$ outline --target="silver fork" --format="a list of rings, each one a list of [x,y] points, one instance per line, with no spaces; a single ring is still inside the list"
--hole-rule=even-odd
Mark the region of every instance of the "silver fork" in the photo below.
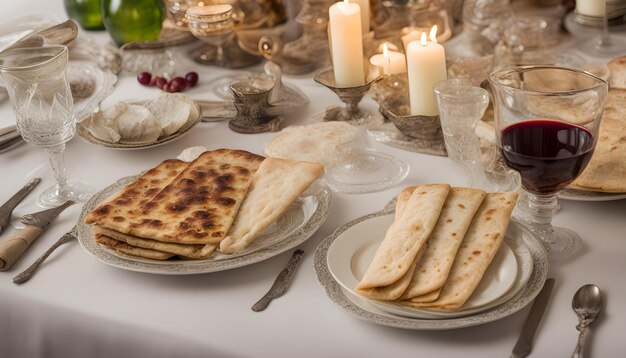
[[[13,278],[13,283],[18,284],[24,283],[29,280],[38,269],[39,267],[48,257],[54,250],[63,244],[71,241],[76,238],[76,225],[70,231],[65,234],[56,242],[40,257],[28,268]]]

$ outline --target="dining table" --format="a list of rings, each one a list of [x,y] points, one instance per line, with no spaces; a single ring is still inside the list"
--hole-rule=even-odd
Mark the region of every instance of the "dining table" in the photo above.
[[[298,247],[305,252],[285,295],[274,300],[264,311],[254,312],[250,307],[266,293],[293,253],[293,249],[252,265],[219,272],[191,275],[163,275],[128,271],[102,263],[84,251],[75,239],[58,248],[30,281],[17,285],[11,279],[27,267],[77,222],[83,204],[73,205],[60,215],[9,271],[0,272],[0,357],[440,357],[509,357],[530,309],[530,305],[497,321],[469,327],[446,330],[416,330],[388,327],[357,319],[350,315],[328,298],[314,271],[314,253],[318,245],[339,227],[356,218],[380,210],[405,187],[425,183],[445,183],[462,186],[465,180],[449,158],[403,150],[370,140],[373,149],[396,157],[410,164],[410,173],[400,184],[381,191],[362,194],[333,193],[328,218],[312,236]],[[531,357],[565,357],[571,355],[578,340],[577,317],[572,308],[572,297],[578,288],[590,282],[599,286],[604,297],[604,307],[591,328],[588,352],[591,357],[622,357],[626,355],[626,278],[626,200],[596,202],[561,200],[553,224],[576,231],[584,242],[577,255],[565,260],[550,262],[547,276],[556,279],[555,287],[537,332]],[[225,121],[200,123],[180,139],[157,147],[133,150],[118,150],[91,144],[76,136],[67,143],[65,154],[68,177],[82,181],[96,192],[122,178],[140,173],[169,158],[176,158],[185,148],[197,146],[240,149],[263,155],[265,144],[277,133],[243,134],[232,131]],[[14,209],[10,227],[2,234],[4,240],[22,227],[18,219],[22,215],[41,210],[36,203],[37,196],[55,181],[45,150],[28,144],[22,144],[0,154],[0,202],[4,202],[31,178],[40,177],[43,182]],[[284,126],[319,122],[324,108],[341,103],[336,95],[309,76],[283,76],[284,83],[298,87],[311,101],[306,109],[285,116]],[[210,88],[216,78],[241,71],[197,64],[184,51],[175,53],[177,74],[195,71],[200,75],[198,85],[183,92],[193,99],[217,100]],[[61,21],[67,18],[61,0],[3,1],[0,24],[18,16],[36,15]],[[106,107],[121,101],[152,99],[160,95],[160,90],[137,83],[136,73],[122,71],[113,91],[101,104]],[[80,30],[79,36],[105,45],[112,40],[105,31],[91,32]],[[0,105],[0,117],[15,117],[6,98]],[[361,105],[376,111],[378,105],[368,96]],[[576,41],[565,41],[556,51],[576,48]],[[262,64],[244,70],[262,72]],[[609,60],[588,58],[590,62]]]

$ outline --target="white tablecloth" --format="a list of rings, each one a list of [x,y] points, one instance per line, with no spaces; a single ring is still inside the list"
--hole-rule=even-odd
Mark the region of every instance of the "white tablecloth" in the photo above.
[[[315,235],[302,245],[305,255],[288,292],[259,314],[250,310],[251,305],[265,293],[288,259],[290,251],[252,266],[219,273],[191,276],[162,276],[129,272],[102,264],[85,253],[75,242],[64,245],[51,256],[32,280],[20,286],[11,283],[12,276],[29,266],[44,250],[73,226],[80,210],[78,205],[65,211],[8,273],[0,273],[0,357],[353,357],[432,357],[507,357],[517,339],[529,308],[496,322],[475,327],[448,331],[411,331],[378,326],[352,318],[329,300],[315,278],[313,267],[313,253],[319,242],[341,225],[355,218],[382,208],[403,186],[419,183],[440,183],[463,184],[448,159],[399,150],[375,143],[375,148],[410,162],[411,172],[401,185],[381,192],[361,195],[335,194],[328,220]],[[626,310],[623,305],[626,300],[626,200],[613,202],[593,203],[564,201],[553,223],[579,232],[585,244],[578,257],[552,265],[549,275],[557,280],[555,290],[538,332],[533,353],[537,357],[561,357],[570,355],[577,340],[576,317],[570,306],[573,293],[583,284],[594,283],[601,287],[606,297],[606,307],[592,328],[590,353],[595,357],[623,357],[626,353]],[[264,144],[273,134],[242,135],[230,131],[225,123],[201,123],[182,139],[151,150],[117,151],[94,146],[75,138],[67,145],[66,159],[69,175],[80,178],[97,190],[124,176],[135,174],[177,154],[186,147],[200,145],[211,148],[230,147],[261,153]],[[14,217],[38,210],[34,199],[44,188],[53,184],[53,177],[44,151],[28,144],[0,155],[0,201],[4,201],[32,176],[41,176],[44,182],[14,211]],[[288,124],[313,122],[312,115],[339,101],[336,95],[307,78],[287,78],[312,98],[309,110],[288,118]],[[60,1],[31,0],[3,2],[0,23],[18,14],[32,14],[65,16]],[[160,91],[139,86],[132,74],[124,74],[105,105],[121,100],[156,97]],[[195,98],[213,98],[208,89],[211,79],[226,74],[225,70],[195,65],[189,60],[180,60],[179,73],[194,69],[200,73],[200,85],[186,93]],[[8,103],[0,104],[0,116],[12,115]],[[97,40],[106,41],[106,34],[98,34]],[[15,230],[11,229],[2,235],[3,240]],[[376,108],[368,98],[364,104]]]

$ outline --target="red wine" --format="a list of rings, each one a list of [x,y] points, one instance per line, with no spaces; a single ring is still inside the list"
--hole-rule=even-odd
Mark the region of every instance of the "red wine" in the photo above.
[[[587,129],[575,125],[557,121],[547,120],[529,120],[512,125],[504,129],[501,134],[501,151],[507,165],[520,173],[523,187],[532,193],[545,194],[554,193],[568,185],[581,173],[588,163],[593,153],[593,136]]]

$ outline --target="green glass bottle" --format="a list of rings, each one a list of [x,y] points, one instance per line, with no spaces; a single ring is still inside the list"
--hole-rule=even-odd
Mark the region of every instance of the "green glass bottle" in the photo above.
[[[102,10],[104,25],[112,38],[120,46],[129,42],[156,40],[160,33],[165,14],[162,2],[162,0],[102,0]]]
[[[70,18],[76,21],[84,30],[103,30],[104,27],[101,10],[101,0],[64,0],[64,4],[66,12]]]

